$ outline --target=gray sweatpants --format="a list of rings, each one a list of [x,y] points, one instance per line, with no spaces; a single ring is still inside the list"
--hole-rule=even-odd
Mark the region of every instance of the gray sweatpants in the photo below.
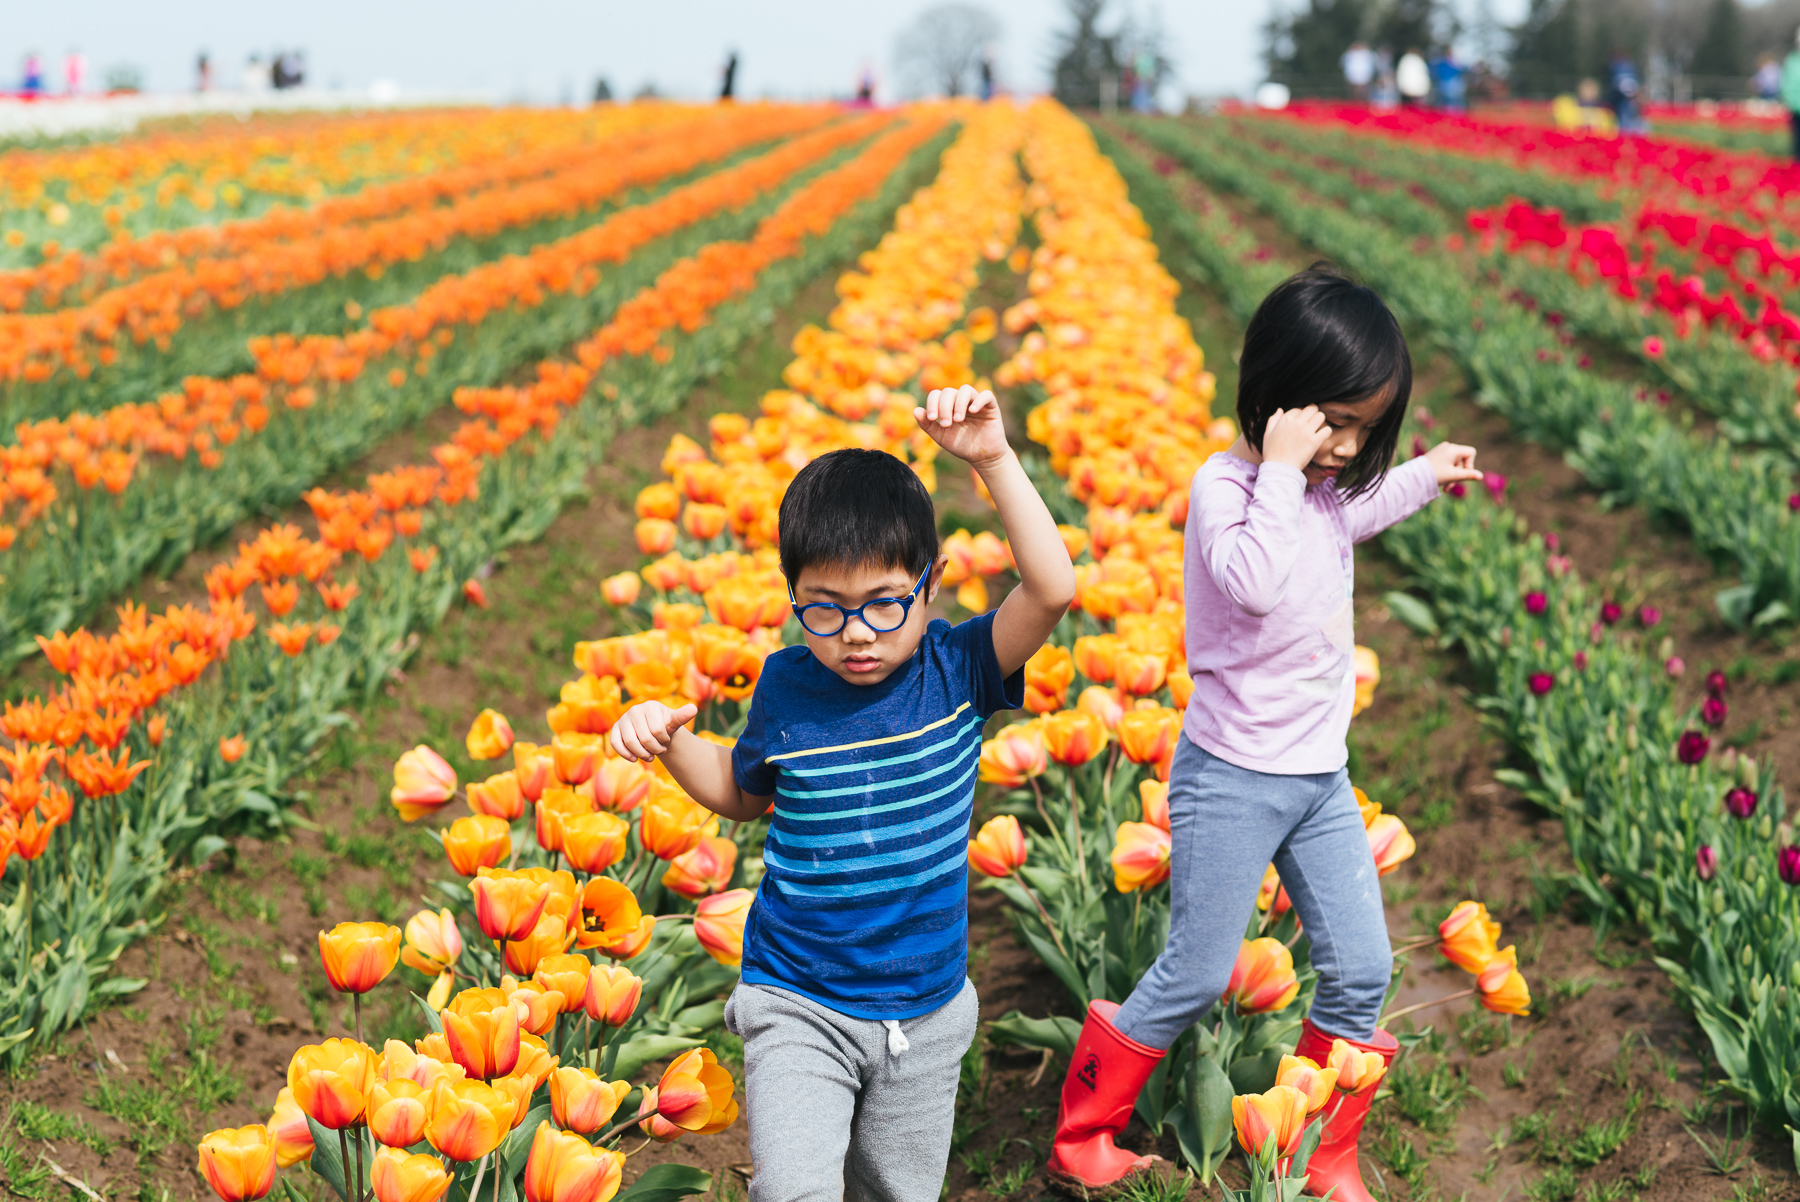
[[[727,1003],[723,1022],[744,1041],[747,1113],[752,1171],[750,1202],[937,1202],[946,1173],[961,1059],[976,1034],[978,999],[971,982],[938,1011],[897,1024],[903,1038],[895,1041],[884,1022],[849,1017],[787,990],[739,983]]]
[[[1272,861],[1308,936],[1319,983],[1309,1017],[1323,1032],[1357,1041],[1372,1036],[1391,975],[1392,959],[1378,874],[1346,771],[1303,775],[1266,774],[1238,767],[1206,751],[1180,736],[1170,775],[1169,810],[1172,831],[1170,936],[1163,951],[1112,1020],[1122,1033],[1153,1048],[1165,1049],[1211,1008],[1228,983],[1267,866]]]

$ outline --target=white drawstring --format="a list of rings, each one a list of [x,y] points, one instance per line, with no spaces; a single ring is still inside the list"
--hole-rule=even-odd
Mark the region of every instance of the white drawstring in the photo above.
[[[890,1054],[897,1057],[908,1050],[910,1045],[897,1020],[883,1020],[883,1024],[888,1028],[888,1046]]]

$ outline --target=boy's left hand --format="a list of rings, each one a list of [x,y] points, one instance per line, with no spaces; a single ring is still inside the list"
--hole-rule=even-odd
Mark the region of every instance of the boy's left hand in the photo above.
[[[968,463],[978,471],[1002,461],[1010,452],[997,399],[992,392],[965,385],[959,388],[936,389],[927,394],[925,405],[914,409],[915,420],[944,450]]]

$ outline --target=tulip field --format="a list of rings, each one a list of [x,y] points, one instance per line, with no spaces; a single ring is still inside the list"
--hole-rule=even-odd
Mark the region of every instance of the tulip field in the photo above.
[[[1354,1054],[1319,1065],[1290,1055],[1317,982],[1306,937],[1271,867],[1225,996],[1151,1077],[1122,1142],[1168,1161],[1133,1197],[1294,1199],[1316,1123],[1354,1093],[1374,1096],[1362,1173],[1384,1199],[1800,1199],[1800,845],[1777,775],[1800,751],[1800,273],[1800,172],[1695,115],[1669,135],[1625,142],[1560,134],[1525,115],[1459,118],[1322,106],[1168,119],[1077,114],[1048,100],[867,109],[775,103],[331,116],[0,154],[0,610],[0,1056],[0,1179],[21,1198],[590,1202],[748,1196],[742,1045],[722,1024],[762,866],[763,822],[722,823],[661,769],[613,757],[605,734],[634,700],[697,704],[701,738],[732,742],[769,653],[800,638],[776,555],[778,504],[796,470],[828,449],[876,447],[907,461],[936,496],[947,566],[935,612],[956,621],[994,608],[1017,577],[997,517],[965,465],[943,457],[911,413],[929,388],[989,386],[1077,565],[1077,604],[1026,669],[1026,706],[986,730],[971,843],[971,959],[983,1030],[964,1062],[946,1197],[1038,1198],[1062,1079],[1088,1001],[1123,1001],[1168,937],[1169,767],[1191,689],[1183,648],[1182,533],[1193,472],[1235,439],[1233,354],[1249,313],[1280,278],[1327,256],[1380,290],[1406,325],[1419,373],[1403,457],[1445,436],[1478,445],[1485,474],[1363,548],[1351,766],[1398,956],[1384,1019],[1404,1048],[1390,1070]]]

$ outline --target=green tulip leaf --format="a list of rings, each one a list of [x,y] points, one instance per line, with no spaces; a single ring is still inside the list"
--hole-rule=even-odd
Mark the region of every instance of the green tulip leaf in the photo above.
[[[710,1173],[692,1166],[676,1164],[660,1164],[647,1169],[634,1184],[616,1195],[615,1202],[676,1202],[680,1199],[708,1192],[712,1188],[713,1178]]]

